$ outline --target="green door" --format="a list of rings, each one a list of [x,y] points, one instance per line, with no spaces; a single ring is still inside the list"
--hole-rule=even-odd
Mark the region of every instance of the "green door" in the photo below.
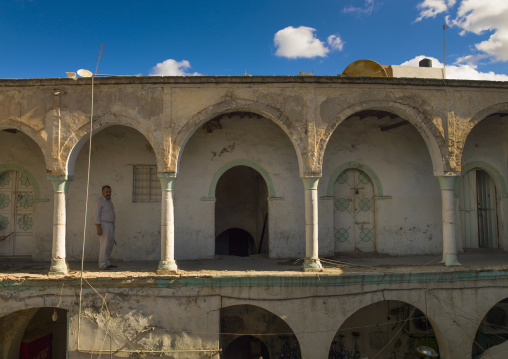
[[[28,177],[24,173],[16,171],[7,171],[0,174],[0,239],[9,236],[5,239],[0,241],[0,256],[32,255],[32,240],[33,234],[32,230],[33,224],[33,188]]]
[[[459,212],[461,224],[462,238],[464,248],[498,248],[497,220],[496,199],[496,191],[494,182],[487,172],[480,169],[473,169],[464,175],[460,184],[460,189]]]
[[[374,189],[373,184],[369,176],[364,172],[358,169],[350,168],[341,173],[337,178],[334,187],[334,221],[335,243],[335,252],[352,252],[356,251],[365,252],[372,252],[376,250]]]

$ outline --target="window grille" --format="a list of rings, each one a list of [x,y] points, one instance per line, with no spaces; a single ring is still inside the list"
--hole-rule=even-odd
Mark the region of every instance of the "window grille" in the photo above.
[[[132,202],[161,202],[161,185],[159,180],[157,176],[157,169],[155,165],[133,165],[133,193]]]

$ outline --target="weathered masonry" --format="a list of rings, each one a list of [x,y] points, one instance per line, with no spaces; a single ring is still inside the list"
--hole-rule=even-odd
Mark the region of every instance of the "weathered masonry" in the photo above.
[[[118,220],[113,260],[128,262],[154,261],[157,275],[133,284],[113,279],[107,289],[122,320],[132,315],[141,318],[160,315],[159,321],[174,316],[186,321],[201,315],[208,324],[194,323],[190,331],[205,327],[208,336],[172,338],[170,333],[160,334],[161,348],[187,347],[217,350],[219,342],[231,348],[248,346],[272,356],[283,346],[296,345],[292,336],[280,345],[256,335],[241,339],[223,336],[225,331],[257,334],[249,330],[269,321],[275,333],[296,335],[303,358],[326,358],[340,325],[360,308],[387,302],[389,317],[407,318],[417,308],[431,318],[443,358],[471,356],[473,338],[450,338],[457,318],[439,316],[437,303],[454,303],[465,311],[474,310],[481,320],[492,306],[508,297],[504,270],[488,278],[472,271],[437,282],[421,276],[406,283],[388,276],[388,281],[339,285],[347,280],[339,274],[323,272],[322,259],[341,253],[377,253],[396,256],[440,255],[445,266],[461,265],[457,254],[474,249],[505,251],[508,247],[508,83],[429,79],[310,76],[202,77],[122,77],[96,78],[92,79],[54,79],[0,80],[0,259],[46,262],[51,276],[39,283],[31,282],[20,292],[17,282],[9,281],[2,290],[3,324],[51,315],[53,309],[38,315],[35,308],[55,307],[71,261],[97,260],[98,248],[91,210],[102,184],[111,184]],[[178,261],[206,259],[227,255],[268,257],[272,259],[301,258],[304,273],[261,279],[239,279],[241,285],[199,281],[199,275],[176,289],[164,281],[178,272]],[[62,299],[73,305],[75,287],[65,284]],[[172,353],[180,358],[219,355],[210,352]],[[71,307],[69,338],[75,338],[76,307]],[[418,283],[430,283],[434,300],[418,291]],[[35,299],[40,289],[51,298],[44,304]],[[468,322],[468,333],[474,336],[479,323]],[[196,301],[185,305],[176,292]],[[87,307],[101,311],[101,304],[89,302]],[[372,334],[372,342],[383,342],[382,335]],[[93,337],[86,338],[87,348],[93,348]],[[318,336],[320,323],[328,334]],[[122,296],[135,296],[136,305]],[[90,195],[85,189],[90,174]],[[316,308],[319,319],[308,308]],[[243,326],[234,321],[244,317]],[[89,150],[92,164],[88,173]],[[314,351],[313,342],[323,351]]]

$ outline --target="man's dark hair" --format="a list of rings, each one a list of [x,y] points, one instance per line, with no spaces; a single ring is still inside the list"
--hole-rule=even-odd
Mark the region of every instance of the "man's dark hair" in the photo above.
[[[105,185],[103,186],[101,191],[105,191],[103,190],[107,188],[110,189],[112,188],[108,185]]]

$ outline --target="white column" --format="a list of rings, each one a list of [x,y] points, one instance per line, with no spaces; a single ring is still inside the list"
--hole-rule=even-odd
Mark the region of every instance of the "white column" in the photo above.
[[[454,187],[456,176],[437,176],[440,184],[442,200],[442,213],[443,235],[443,258],[442,262],[447,266],[456,265],[461,265],[458,261],[457,254],[455,219],[454,196]]]
[[[320,177],[303,177],[305,204],[305,219],[306,241],[306,255],[303,266],[303,271],[310,271],[319,272],[324,270],[319,260],[318,253],[318,199],[317,188]]]
[[[52,253],[51,265],[49,275],[66,275],[68,272],[68,266],[66,262],[66,195],[68,190],[69,180],[68,176],[48,176],[48,180],[50,180],[53,186],[54,192],[53,230]]]
[[[160,180],[162,189],[161,218],[161,259],[158,267],[157,274],[173,274],[177,272],[178,268],[175,260],[174,245],[174,212],[173,197],[174,183],[176,179],[176,173],[157,173]]]

